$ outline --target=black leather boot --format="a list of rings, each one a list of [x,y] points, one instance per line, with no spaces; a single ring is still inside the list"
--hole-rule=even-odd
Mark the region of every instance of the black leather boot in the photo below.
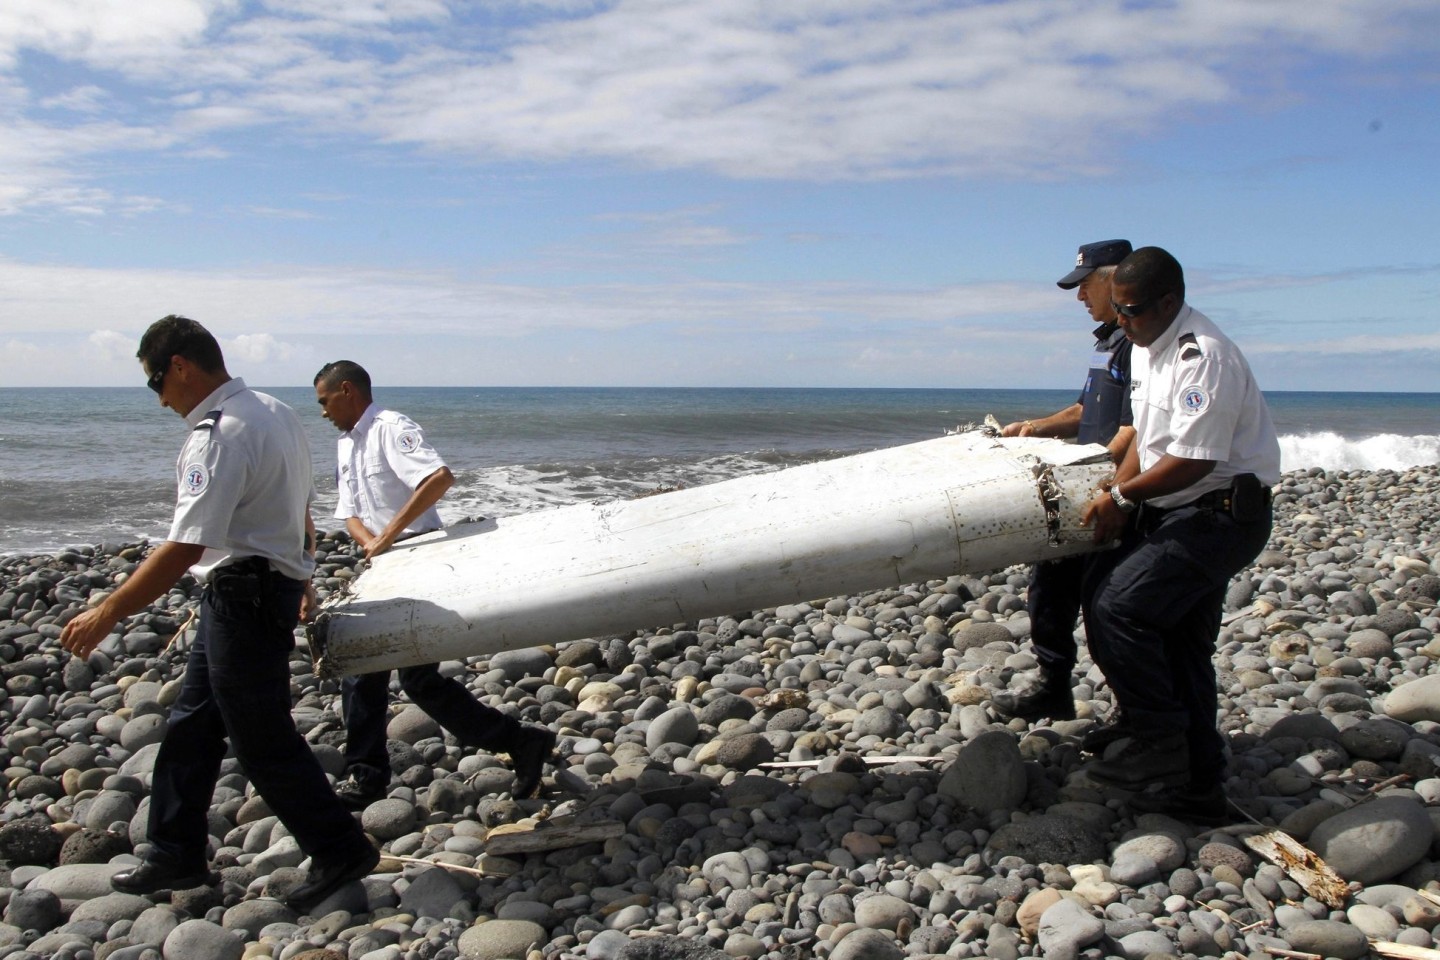
[[[1054,720],[1070,720],[1076,717],[1069,672],[1062,672],[1042,666],[1037,677],[1030,677],[1015,690],[1007,690],[996,694],[991,703],[994,712],[1005,719],[1019,718],[1031,722],[1046,718]]]

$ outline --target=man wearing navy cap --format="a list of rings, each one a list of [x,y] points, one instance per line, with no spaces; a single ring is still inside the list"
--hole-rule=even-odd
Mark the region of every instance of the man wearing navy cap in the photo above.
[[[1118,325],[1111,303],[1111,278],[1116,266],[1133,250],[1129,241],[1121,239],[1086,244],[1079,247],[1074,269],[1056,283],[1062,290],[1078,289],[1077,298],[1099,325],[1093,332],[1095,342],[1084,387],[1075,403],[1044,418],[1009,423],[1001,430],[1004,436],[1074,437],[1078,442],[1105,444],[1119,463],[1134,435],[1129,398],[1131,343]],[[1071,676],[1077,657],[1075,625],[1080,606],[1080,589],[1088,558],[1074,557],[1035,565],[1028,591],[1032,644],[1040,663],[1040,674],[1014,691],[1002,691],[992,701],[993,710],[1002,717],[1035,721],[1043,718],[1074,719]],[[1098,749],[1112,738],[1110,727],[1086,740],[1086,749]],[[1104,670],[1103,653],[1091,642],[1091,657]]]

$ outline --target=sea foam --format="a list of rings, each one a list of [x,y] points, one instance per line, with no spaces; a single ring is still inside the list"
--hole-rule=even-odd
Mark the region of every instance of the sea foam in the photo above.
[[[1402,470],[1417,466],[1440,464],[1440,435],[1403,435],[1386,433],[1359,439],[1348,439],[1334,432],[1322,431],[1280,437],[1282,471],[1287,471],[1317,467],[1329,470]]]

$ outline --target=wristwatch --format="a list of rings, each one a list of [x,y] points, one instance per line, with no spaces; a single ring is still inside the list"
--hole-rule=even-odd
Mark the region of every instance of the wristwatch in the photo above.
[[[1110,488],[1110,495],[1112,500],[1119,510],[1127,514],[1134,512],[1138,506],[1138,502],[1128,499],[1121,493],[1119,484],[1117,483]]]

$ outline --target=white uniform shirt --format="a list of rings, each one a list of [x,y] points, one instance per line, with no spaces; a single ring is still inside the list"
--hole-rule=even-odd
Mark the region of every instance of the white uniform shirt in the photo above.
[[[1162,508],[1185,504],[1208,492],[1229,487],[1234,476],[1253,472],[1265,486],[1279,482],[1280,448],[1267,406],[1242,353],[1207,317],[1185,304],[1167,331],[1147,348],[1135,348],[1132,360],[1132,402],[1141,470],[1151,469],[1166,453],[1183,458],[1217,462],[1212,472],[1185,490],[1146,501]]]
[[[381,533],[427,477],[447,465],[425,440],[420,427],[403,414],[381,408],[371,403],[353,428],[340,436],[337,448],[337,485],[339,499],[335,516],[343,521],[356,516],[372,534]],[[404,534],[424,533],[441,528],[441,521],[437,510],[432,506],[406,528]]]
[[[273,397],[247,389],[243,380],[235,377],[216,389],[185,417],[192,430],[177,460],[178,495],[168,540],[206,546],[201,559],[191,570],[202,581],[217,566],[254,555],[267,559],[278,572],[295,579],[309,579],[314,569],[313,557],[304,550],[307,511],[314,496],[312,465],[307,437],[296,413]]]

